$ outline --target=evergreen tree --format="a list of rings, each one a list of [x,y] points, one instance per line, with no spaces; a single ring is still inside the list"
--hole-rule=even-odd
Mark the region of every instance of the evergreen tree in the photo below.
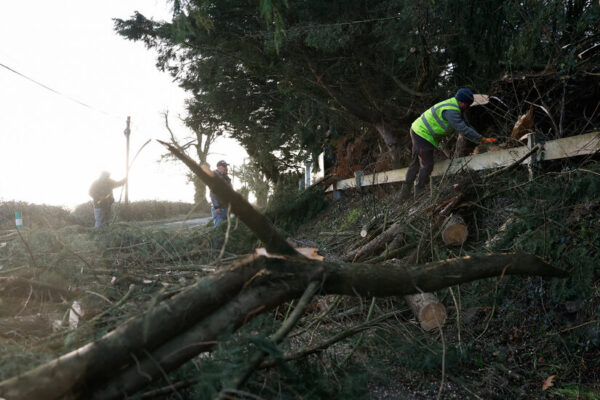
[[[569,72],[577,63],[576,51],[584,44],[597,40],[600,12],[598,2],[575,0],[517,1],[485,0],[474,2],[465,0],[425,2],[402,0],[287,1],[283,0],[240,1],[226,0],[179,0],[173,2],[173,19],[169,22],[152,21],[137,13],[130,20],[116,20],[116,30],[126,38],[142,41],[159,52],[158,67],[169,72],[205,109],[243,145],[269,179],[275,182],[288,165],[296,165],[310,154],[320,154],[328,132],[330,138],[354,132],[377,132],[395,161],[408,142],[408,125],[432,102],[451,95],[457,87],[469,86],[476,90],[484,90],[505,71],[517,68],[528,70],[550,63],[560,72]]]

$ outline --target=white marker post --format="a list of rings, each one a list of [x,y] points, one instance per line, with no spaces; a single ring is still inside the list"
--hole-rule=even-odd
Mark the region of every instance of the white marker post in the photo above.
[[[22,230],[23,228],[23,223],[22,214],[20,211],[16,211],[18,212],[15,212],[15,222],[17,229]]]

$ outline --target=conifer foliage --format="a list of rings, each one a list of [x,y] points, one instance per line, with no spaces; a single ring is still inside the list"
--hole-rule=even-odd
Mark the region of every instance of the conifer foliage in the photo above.
[[[548,65],[556,74],[565,75],[583,69],[589,73],[598,73],[600,7],[596,1],[511,1],[489,0],[474,2],[465,0],[425,2],[394,0],[299,1],[269,0],[239,2],[231,0],[173,0],[173,21],[156,22],[137,13],[129,19],[114,21],[117,32],[128,39],[141,41],[158,52],[157,66],[171,74],[193,99],[195,115],[225,127],[259,163],[268,178],[275,182],[288,163],[305,159],[308,153],[320,153],[325,141],[332,137],[348,135],[352,131],[377,133],[394,161],[407,138],[406,132],[413,119],[434,100],[448,96],[458,87],[467,85],[484,92],[504,72],[541,70]]]

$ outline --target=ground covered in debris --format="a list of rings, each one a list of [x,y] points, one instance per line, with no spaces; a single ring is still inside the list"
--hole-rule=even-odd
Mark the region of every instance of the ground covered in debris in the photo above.
[[[378,362],[381,379],[371,379],[370,398],[382,399],[393,398],[423,399],[442,398],[599,398],[600,314],[600,203],[597,196],[600,183],[600,167],[593,157],[569,163],[548,163],[529,180],[525,169],[494,177],[491,181],[481,181],[481,175],[463,176],[452,182],[437,182],[430,196],[417,202],[399,200],[397,187],[391,186],[348,193],[312,224],[306,225],[299,235],[301,239],[310,240],[330,259],[356,259],[357,252],[387,227],[400,223],[395,239],[362,258],[363,262],[383,262],[408,265],[449,258],[486,253],[521,252],[535,254],[557,267],[570,272],[568,280],[550,280],[509,276],[478,281],[449,288],[436,294],[447,307],[448,319],[442,330],[422,332],[409,310],[382,325],[365,338],[361,351],[370,357],[361,361],[366,372]],[[461,246],[446,246],[440,238],[441,225],[436,210],[445,206],[454,193],[449,188],[464,184],[471,179],[472,192],[452,212],[461,214],[469,230],[467,241]],[[402,299],[374,299],[377,305],[384,304],[403,309]]]
[[[431,261],[478,254],[508,252],[532,253],[571,274],[566,280],[505,276],[476,281],[437,292],[449,315],[443,328],[424,332],[402,298],[318,297],[285,342],[275,348],[267,338],[289,315],[295,304],[286,304],[249,321],[241,330],[227,334],[211,354],[202,354],[169,377],[150,388],[140,398],[214,398],[221,384],[247,363],[249,343],[268,352],[273,360],[256,371],[238,397],[270,398],[419,399],[448,398],[534,398],[595,399],[600,397],[600,272],[597,261],[600,257],[600,166],[594,156],[568,162],[548,162],[534,172],[532,181],[524,167],[486,179],[481,173],[434,181],[430,195],[416,201],[400,201],[396,185],[345,193],[341,201],[322,203],[322,192],[308,193],[293,204],[283,196],[281,203],[296,210],[294,218],[272,213],[297,247],[316,247],[325,260],[418,265]],[[101,232],[74,225],[4,232],[0,252],[0,345],[3,356],[0,381],[92,341],[214,271],[228,267],[260,244],[236,218],[216,231],[209,226],[121,223]],[[448,246],[440,239],[444,224],[454,214],[461,216],[469,231],[463,246]],[[361,252],[393,226],[394,238]],[[309,215],[299,229],[290,228]]]

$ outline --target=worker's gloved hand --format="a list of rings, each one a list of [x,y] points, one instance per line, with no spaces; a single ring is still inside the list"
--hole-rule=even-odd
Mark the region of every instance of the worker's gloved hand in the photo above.
[[[497,142],[497,139],[495,138],[490,138],[484,137],[482,136],[480,143],[493,143]]]

